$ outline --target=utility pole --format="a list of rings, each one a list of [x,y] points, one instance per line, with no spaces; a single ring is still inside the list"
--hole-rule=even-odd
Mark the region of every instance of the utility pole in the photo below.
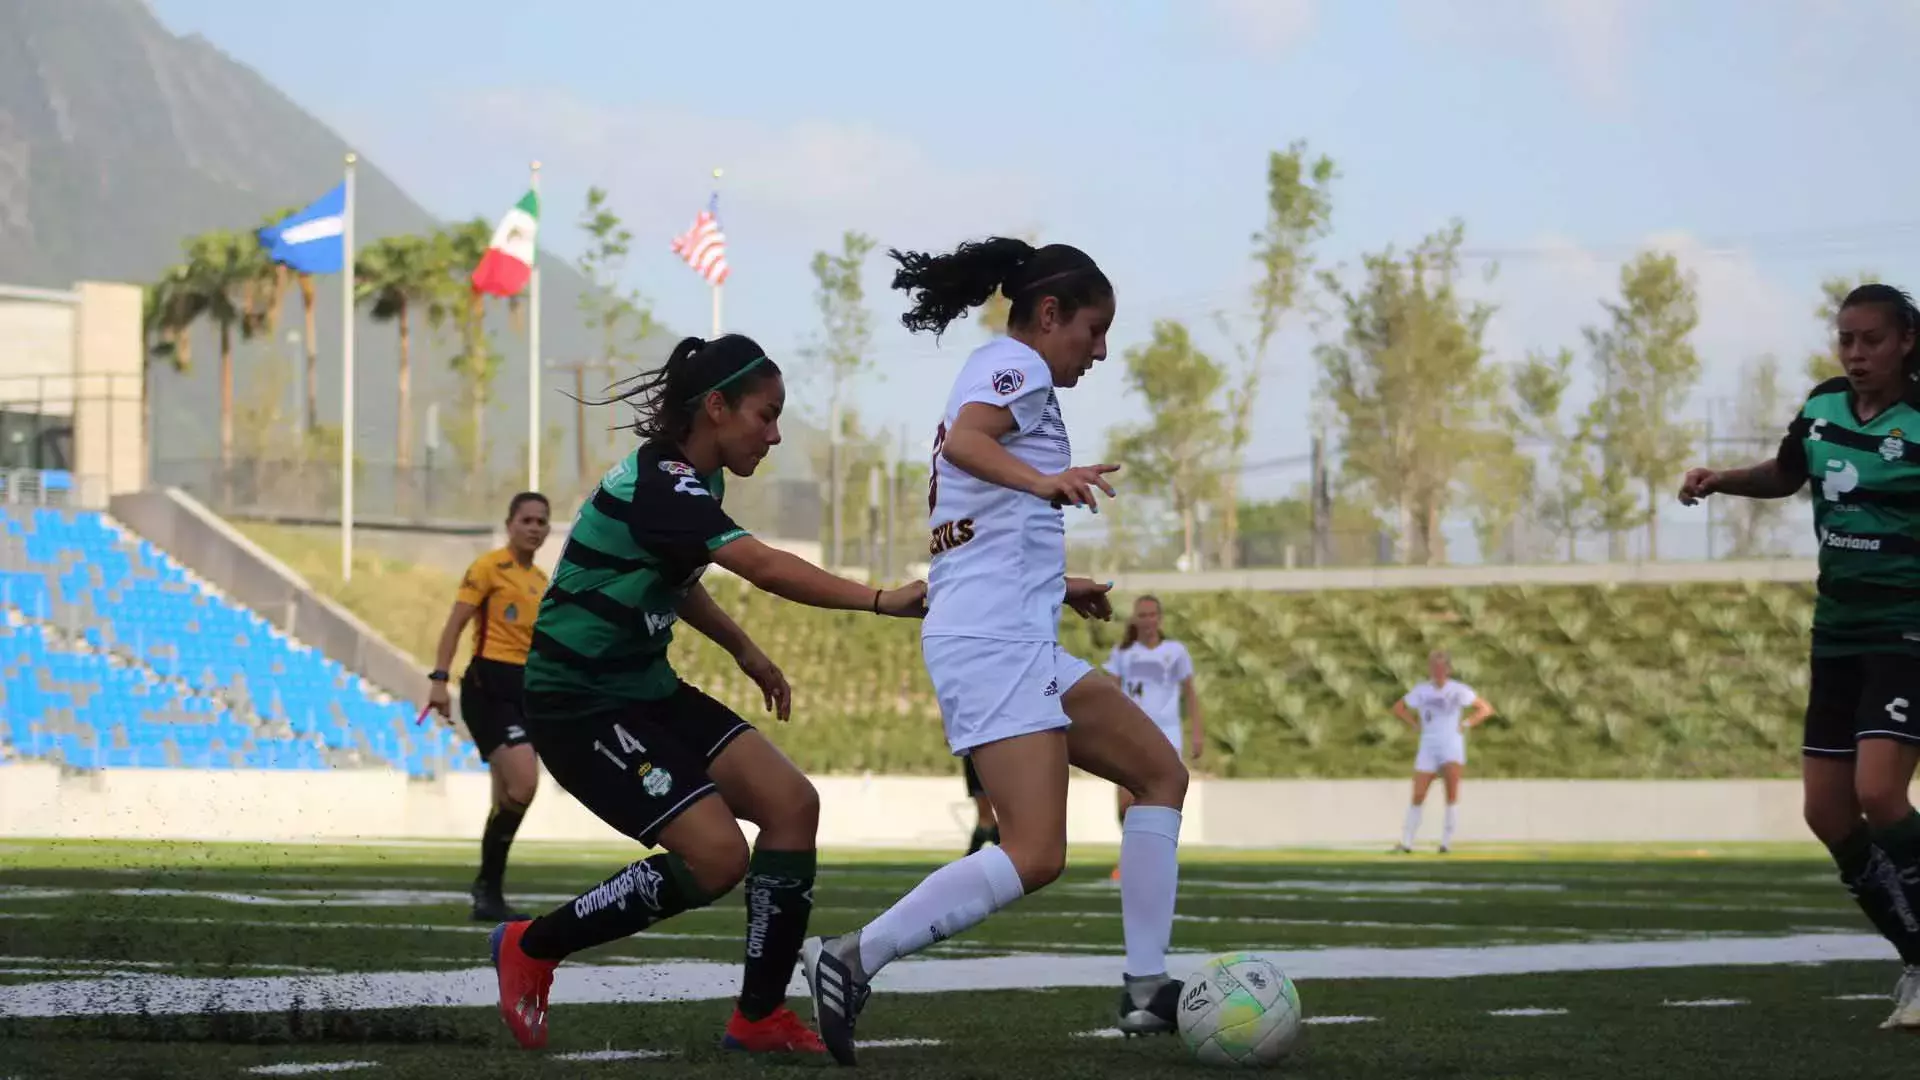
[[[612,372],[616,368],[612,362],[605,360],[566,362],[548,361],[545,366],[550,370],[571,372],[573,380],[573,396],[575,403],[576,476],[583,484],[591,477],[586,431],[586,405],[584,401],[586,394],[586,372],[591,371]]]

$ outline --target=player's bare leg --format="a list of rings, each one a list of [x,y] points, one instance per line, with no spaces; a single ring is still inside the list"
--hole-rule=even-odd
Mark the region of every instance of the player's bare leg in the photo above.
[[[1419,830],[1423,809],[1423,805],[1436,774],[1432,772],[1416,771],[1413,776],[1412,798],[1404,820],[1401,842],[1393,849],[1396,853],[1410,853]]]
[[[1462,764],[1458,762],[1447,762],[1441,765],[1440,775],[1443,781],[1446,804],[1444,815],[1442,837],[1439,849],[1442,854],[1449,852],[1457,824],[1457,810],[1463,770]]]

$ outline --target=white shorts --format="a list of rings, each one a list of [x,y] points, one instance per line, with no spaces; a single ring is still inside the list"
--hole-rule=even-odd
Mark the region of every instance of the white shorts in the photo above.
[[[1089,664],[1060,648],[1056,642],[1024,642],[960,636],[923,637],[923,656],[942,711],[945,732],[952,754],[964,755],[977,746],[1025,734],[1067,728],[1070,724],[1060,702],[1063,694],[1093,670]]]
[[[1414,768],[1416,772],[1438,773],[1442,765],[1452,763],[1464,765],[1466,760],[1465,737],[1460,735],[1434,739],[1421,739]]]

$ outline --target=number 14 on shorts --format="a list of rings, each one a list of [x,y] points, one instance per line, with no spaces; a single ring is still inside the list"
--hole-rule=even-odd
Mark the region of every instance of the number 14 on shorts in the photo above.
[[[631,767],[641,780],[643,789],[650,795],[657,797],[671,788],[672,777],[668,770],[657,768],[650,762],[642,760],[635,766],[630,766],[627,760],[596,739],[593,744],[596,750],[624,772]],[[611,728],[621,753],[629,755],[646,754],[646,747],[620,724],[614,723]]]

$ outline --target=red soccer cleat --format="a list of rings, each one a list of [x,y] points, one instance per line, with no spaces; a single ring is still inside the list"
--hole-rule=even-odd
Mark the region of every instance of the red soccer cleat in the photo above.
[[[521,1046],[527,1049],[538,1049],[546,1046],[548,998],[557,961],[546,961],[527,956],[520,947],[520,940],[532,920],[519,920],[500,924],[490,935],[491,951],[499,982],[501,1016]]]
[[[783,1006],[759,1021],[748,1021],[736,1007],[727,1025],[721,1043],[723,1049],[738,1050],[760,1054],[824,1054],[826,1049],[820,1038],[790,1008]]]

